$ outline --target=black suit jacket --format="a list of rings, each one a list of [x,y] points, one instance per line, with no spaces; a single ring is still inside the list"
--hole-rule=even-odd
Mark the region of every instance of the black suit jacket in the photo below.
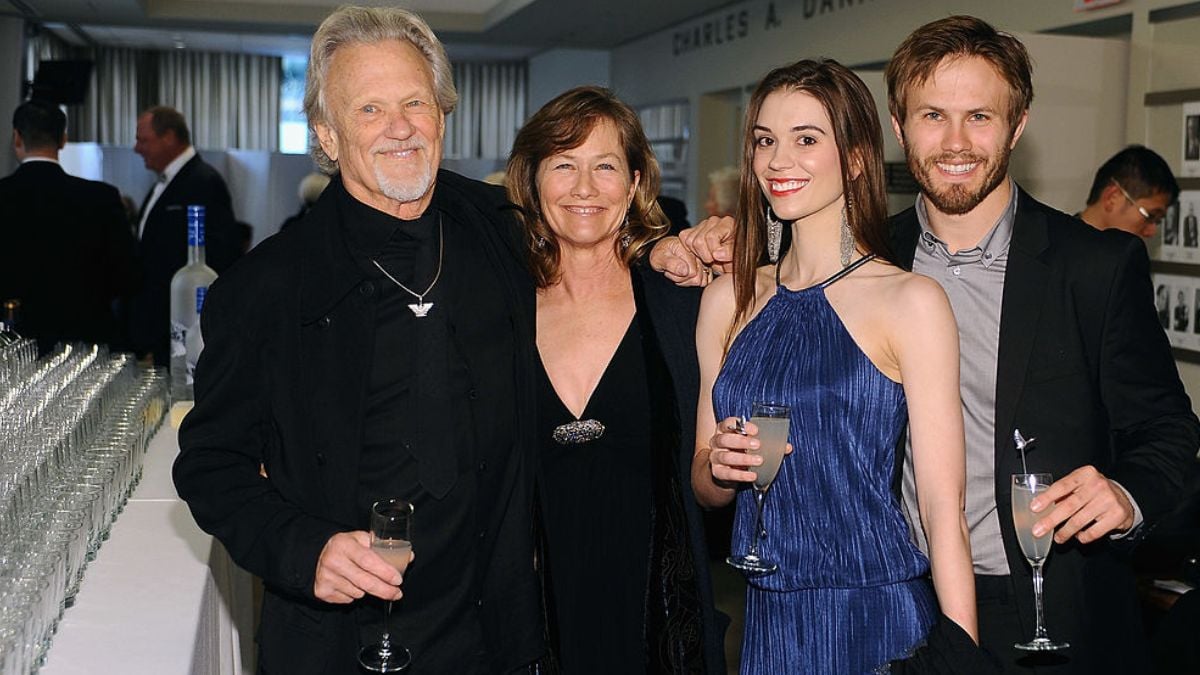
[[[118,333],[111,302],[135,287],[134,242],[118,191],[111,185],[70,176],[56,163],[35,161],[22,164],[14,173],[0,181],[0,300],[20,299],[20,329],[26,336],[38,338],[40,351],[45,352],[56,342],[77,340],[110,345]]]
[[[1019,589],[1018,606],[1030,636],[1033,630],[1031,571],[1017,544],[1010,508],[1011,475],[1022,470],[1013,442],[1014,427],[1038,440],[1027,458],[1030,472],[1050,472],[1057,479],[1089,463],[1127,489],[1143,511],[1146,528],[1171,510],[1178,500],[1186,470],[1200,446],[1200,427],[1180,379],[1164,332],[1156,314],[1145,246],[1135,237],[1115,230],[1099,231],[1020,192],[1001,306],[995,413],[995,490],[1008,564]],[[1090,544],[1055,545],[1045,567],[1047,620],[1050,634],[1073,644],[1069,653],[1075,673],[1137,672],[1146,667],[1131,569],[1122,554],[1123,543],[1106,539]],[[920,229],[914,208],[892,218],[895,249],[901,263],[910,269]]]
[[[362,528],[364,515],[357,512],[358,466],[375,323],[375,282],[353,261],[343,235],[335,190],[328,190],[301,222],[263,242],[212,284],[201,319],[206,343],[195,372],[196,403],[180,430],[180,454],[174,466],[175,485],[201,527],[220,539],[239,566],[262,578],[266,587],[259,636],[260,662],[266,673],[352,673],[359,638],[350,608],[316,601],[312,590],[319,553],[333,533]],[[537,659],[545,648],[531,533],[534,400],[534,291],[515,243],[515,223],[502,210],[503,192],[442,170],[434,198],[453,205],[458,222],[469,223],[499,274],[514,322],[517,439],[505,475],[496,475],[498,502],[480,505],[484,532],[480,614],[492,672],[503,672]],[[435,446],[412,449],[421,462],[446,461]],[[524,554],[513,557],[487,556],[500,541]],[[266,466],[270,479],[259,476],[260,463]]]
[[[240,254],[241,244],[234,217],[230,194],[223,178],[197,154],[185,164],[167,186],[148,215],[138,245],[142,282],[139,292],[130,299],[128,311],[128,329],[133,348],[140,353],[153,353],[156,365],[167,365],[169,356],[169,329],[170,283],[175,272],[187,263],[187,205],[202,205],[206,207],[205,229],[206,249],[206,264],[221,275]]]
[[[695,423],[700,382],[698,360],[695,345],[695,331],[702,289],[677,287],[643,261],[633,267],[647,310],[649,323],[652,327],[669,374],[671,395],[655,397],[655,382],[651,382],[651,395],[655,401],[673,400],[675,409],[657,409],[656,413],[673,422],[678,431],[678,443],[670,464],[680,490],[691,557],[695,564],[695,583],[699,592],[700,625],[705,671],[713,675],[725,673],[724,634],[729,618],[716,614],[702,514],[691,485],[691,464],[695,449]],[[662,591],[662,581],[651,578],[651,594]]]

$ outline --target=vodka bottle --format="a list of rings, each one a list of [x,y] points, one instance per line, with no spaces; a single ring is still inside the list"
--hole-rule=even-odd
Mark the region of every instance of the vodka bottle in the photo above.
[[[171,287],[170,321],[170,364],[171,394],[174,401],[193,401],[193,374],[196,362],[203,347],[203,341],[200,333],[199,318],[209,285],[217,278],[217,274],[205,264],[204,239],[205,206],[189,205],[187,209],[188,243],[188,264],[178,270],[172,278]]]

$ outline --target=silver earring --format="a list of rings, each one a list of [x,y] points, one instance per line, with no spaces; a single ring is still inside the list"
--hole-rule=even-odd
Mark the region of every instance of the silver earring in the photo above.
[[[773,264],[778,262],[780,253],[782,233],[782,222],[777,219],[769,205],[766,207],[767,237],[767,249],[769,261]]]
[[[628,249],[633,242],[633,238],[629,231],[629,221],[627,213],[621,227],[622,233],[619,238],[619,243],[622,249]]]
[[[847,196],[845,205],[842,210],[841,215],[840,240],[840,261],[843,267],[847,267],[850,263],[851,257],[854,250],[854,242],[852,233],[848,222],[847,213],[852,205],[851,199]]]
[[[539,250],[544,250],[547,244],[547,239],[543,236],[538,236],[535,241],[535,247]]]

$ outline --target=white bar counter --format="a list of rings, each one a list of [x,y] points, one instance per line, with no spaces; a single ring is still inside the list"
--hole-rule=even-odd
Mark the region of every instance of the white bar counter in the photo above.
[[[144,461],[142,480],[85,574],[75,605],[66,610],[41,673],[45,675],[238,675],[249,670],[253,652],[252,576],[234,565],[221,545],[195,525],[185,503],[178,498],[171,480],[171,466],[178,451],[177,430],[165,423],[151,442]]]

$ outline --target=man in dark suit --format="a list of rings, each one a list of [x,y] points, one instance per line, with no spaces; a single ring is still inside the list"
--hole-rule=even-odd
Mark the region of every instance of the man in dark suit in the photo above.
[[[893,126],[922,192],[916,206],[893,218],[898,258],[944,285],[959,323],[968,462],[967,511],[976,576],[981,643],[1012,673],[1032,672],[1135,673],[1149,667],[1130,567],[1119,552],[1176,504],[1187,469],[1200,446],[1200,431],[1155,312],[1146,248],[1128,233],[1098,230],[1035,201],[1007,176],[1008,157],[1023,132],[1032,95],[1030,60],[1022,43],[975,18],[958,16],[921,26],[898,48],[886,71]],[[1028,457],[1028,471],[1052,473],[1056,483],[1034,501],[1034,534],[1055,537],[1045,570],[1046,616],[1051,637],[1072,646],[1051,658],[1027,658],[1012,645],[1032,639],[1034,614],[1031,571],[1019,547],[1010,506],[1012,475],[1024,470],[1013,440],[1015,430],[1038,439]],[[905,479],[905,503],[915,505],[910,468]]]
[[[1167,215],[1168,209],[1178,199],[1180,188],[1167,162],[1157,153],[1143,145],[1129,145],[1107,160],[1096,172],[1088,197],[1086,207],[1078,216],[1096,229],[1120,229],[1146,239],[1153,237],[1161,223]],[[1196,234],[1185,232],[1184,246],[1197,247]]]
[[[356,673],[359,647],[379,640],[386,601],[398,600],[389,620],[400,660],[412,655],[408,673],[509,673],[535,662],[545,649],[531,525],[535,406],[534,289],[523,263],[521,240],[502,190],[439,170],[446,116],[458,100],[443,47],[420,17],[401,9],[342,7],[324,21],[313,37],[305,112],[319,141],[313,156],[333,180],[304,219],[258,246],[211,286],[201,318],[206,345],[195,372],[196,404],[182,424],[174,482],[200,526],[221,540],[236,562],[265,581],[258,645],[260,673]],[[401,497],[415,506],[411,540],[415,559],[402,576],[370,547],[369,516],[373,501]]]
[[[66,116],[56,105],[42,101],[26,101],[13,114],[13,144],[21,166],[11,175],[0,181],[0,300],[20,300],[20,333],[36,339],[43,354],[60,341],[80,341],[111,345],[118,335],[112,304],[115,298],[132,290],[136,282],[133,241],[118,191],[108,184],[68,176],[57,160],[65,141]]]
[[[134,349],[140,356],[152,355],[155,365],[166,366],[169,359],[169,330],[170,282],[175,272],[187,263],[187,205],[205,205],[206,264],[220,274],[241,254],[241,238],[233,212],[230,194],[223,178],[197,154],[191,144],[190,133],[183,115],[171,108],[157,105],[140,114],[137,123],[135,151],[142,156],[146,167],[158,175],[158,179],[144,200],[140,209],[137,236],[142,279],[141,290],[129,300],[128,332]]]

